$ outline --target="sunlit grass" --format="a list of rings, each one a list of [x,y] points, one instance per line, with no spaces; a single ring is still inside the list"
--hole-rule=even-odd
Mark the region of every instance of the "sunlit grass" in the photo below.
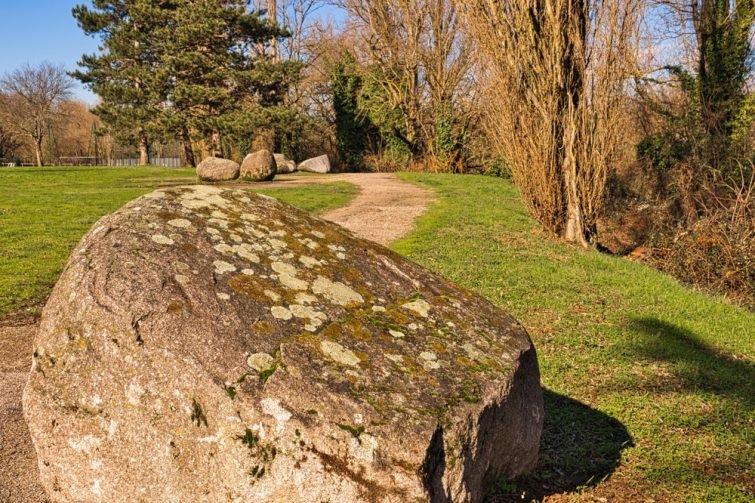
[[[346,205],[359,191],[357,187],[347,182],[331,182],[320,184],[306,185],[287,188],[259,189],[258,192],[274,197],[282,201],[307,211],[317,214],[325,213],[329,210]]]
[[[522,490],[534,498],[568,491],[574,499],[621,501],[752,501],[755,484],[755,426],[755,316],[724,300],[703,295],[648,267],[561,243],[543,234],[525,211],[516,190],[506,181],[484,177],[406,174],[402,178],[434,189],[438,200],[420,220],[414,233],[392,246],[395,250],[479,293],[516,316],[527,327],[537,347],[546,399],[546,422],[538,471],[532,477],[512,483],[499,481],[496,499],[519,499]],[[4,194],[0,202],[0,318],[26,305],[37,309],[59,275],[72,248],[97,219],[157,185],[195,183],[192,170],[145,168],[31,168],[0,170]],[[319,212],[348,203],[358,190],[349,184],[337,183],[261,191],[310,211]]]
[[[403,178],[435,189],[441,201],[420,219],[416,232],[393,246],[397,251],[479,293],[516,316],[527,327],[537,347],[546,397],[546,428],[538,473],[520,483],[514,495],[505,483],[499,498],[512,497],[526,489],[532,497],[590,486],[609,476],[607,481],[582,491],[586,500],[601,496],[618,501],[650,498],[678,501],[752,501],[755,485],[753,412],[755,408],[755,316],[739,307],[695,291],[650,268],[622,259],[568,245],[544,235],[528,216],[515,189],[506,181],[484,177],[405,174]]]

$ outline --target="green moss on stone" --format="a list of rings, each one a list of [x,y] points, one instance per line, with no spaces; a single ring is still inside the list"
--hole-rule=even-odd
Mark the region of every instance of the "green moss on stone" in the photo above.
[[[338,427],[347,432],[351,433],[354,437],[358,439],[361,435],[361,434],[365,432],[365,427],[362,425],[355,427],[345,424],[337,424]]]
[[[237,394],[237,391],[235,387],[231,386],[228,386],[225,388],[226,392],[231,400],[234,400]]]
[[[244,435],[236,437],[240,440],[250,449],[254,449],[258,445],[259,441],[259,437],[252,432],[249,428],[246,428]]]
[[[194,398],[193,398],[191,419],[193,423],[195,423],[197,427],[201,427],[202,423],[206,428],[208,425],[207,418],[204,412],[200,403]]]
[[[264,383],[274,374],[277,369],[279,365],[279,361],[275,361],[269,368],[262,371],[258,373],[258,375],[262,383]]]

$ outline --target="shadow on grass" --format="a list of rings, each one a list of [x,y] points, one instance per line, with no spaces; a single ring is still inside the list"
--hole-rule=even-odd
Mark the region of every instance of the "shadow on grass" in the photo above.
[[[641,357],[652,360],[670,362],[674,364],[671,377],[656,384],[660,389],[673,388],[678,390],[710,393],[739,401],[745,407],[751,409],[755,408],[755,366],[749,361],[735,359],[718,351],[699,339],[693,332],[655,318],[640,318],[631,321],[630,328],[640,335],[641,339],[632,349]]]
[[[545,416],[538,465],[534,474],[511,482],[500,480],[489,498],[487,503],[539,500],[551,494],[575,491],[579,488],[594,485],[606,479],[619,465],[622,450],[633,445],[631,437],[622,423],[606,414],[561,394],[543,389]]]

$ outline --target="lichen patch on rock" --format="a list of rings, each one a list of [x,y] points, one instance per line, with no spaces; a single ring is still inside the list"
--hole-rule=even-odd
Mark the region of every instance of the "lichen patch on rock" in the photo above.
[[[185,229],[191,227],[191,223],[189,220],[181,218],[176,218],[178,219],[173,219],[168,221],[167,223],[172,226],[175,227]]]
[[[360,359],[350,350],[344,347],[340,344],[329,340],[323,340],[320,345],[323,353],[334,361],[340,364],[350,366],[356,366],[360,363]]]
[[[430,309],[429,303],[422,299],[418,299],[404,304],[403,303],[403,308],[414,312],[419,315],[423,317],[427,317],[429,313]]]
[[[275,360],[273,356],[267,353],[255,353],[250,355],[247,359],[247,364],[252,368],[258,372],[262,372],[271,368]]]
[[[346,306],[353,303],[363,303],[364,300],[362,296],[346,285],[340,282],[334,282],[322,276],[318,276],[312,286],[312,291],[316,294],[322,295],[331,301],[342,306]]]
[[[161,234],[156,234],[151,237],[152,241],[153,241],[159,244],[166,245],[171,245],[175,244],[174,240],[168,237]]]
[[[234,265],[222,260],[217,260],[213,262],[216,273],[221,275],[226,273],[235,272],[236,268]]]
[[[288,320],[292,319],[293,315],[291,311],[285,307],[281,306],[273,306],[271,309],[271,313],[275,318],[283,320]]]

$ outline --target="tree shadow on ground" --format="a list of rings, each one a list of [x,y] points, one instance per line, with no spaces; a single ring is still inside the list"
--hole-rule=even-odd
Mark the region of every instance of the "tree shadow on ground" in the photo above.
[[[653,361],[662,361],[672,363],[671,372],[665,379],[658,378],[654,383],[649,383],[658,391],[671,390],[701,392],[713,394],[738,401],[743,406],[751,410],[755,408],[755,365],[749,360],[738,360],[701,341],[697,335],[690,331],[656,318],[648,317],[631,320],[629,327],[640,337],[630,348],[638,357]]]
[[[545,416],[538,464],[535,472],[529,476],[512,481],[499,480],[487,503],[539,500],[551,494],[575,491],[579,488],[594,485],[606,479],[619,465],[622,450],[633,445],[631,437],[622,423],[608,415],[559,393],[543,389]]]

